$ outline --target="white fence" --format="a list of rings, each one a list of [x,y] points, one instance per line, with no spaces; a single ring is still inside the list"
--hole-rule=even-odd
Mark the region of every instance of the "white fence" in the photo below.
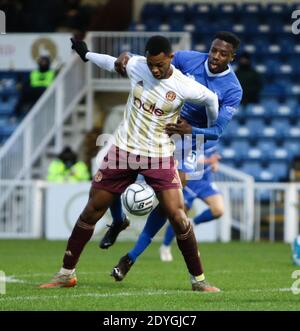
[[[144,52],[147,39],[152,36],[159,33],[155,32],[94,32],[89,33],[86,40],[89,46],[89,49],[95,52],[108,54],[117,57],[123,52],[127,51],[133,53],[133,54],[144,55]],[[88,71],[88,76],[93,78],[90,87],[92,90],[105,91],[128,91],[130,86],[128,79],[123,78],[119,75],[115,73],[106,72],[90,62],[87,63]],[[191,45],[191,38],[189,33],[185,32],[165,32],[164,36],[170,39],[173,50],[179,50],[190,49]]]
[[[258,241],[262,240],[292,242],[299,232],[299,206],[300,184],[288,183],[284,184],[270,183],[251,183],[251,178],[229,181],[232,170],[222,167],[220,173],[227,178],[218,179],[218,185],[224,195],[225,201],[225,216],[218,223],[216,238],[224,242],[234,239],[249,241],[253,240]],[[48,184],[41,181],[0,181],[0,194],[3,190],[7,191],[9,187],[13,187],[9,198],[0,208],[0,238],[39,238],[45,236],[46,226],[45,218],[49,213],[49,208],[54,209],[47,201]],[[60,205],[60,213],[62,220],[55,224],[64,227],[69,223],[67,231],[71,231],[70,224],[77,219],[79,212],[77,204],[73,198],[65,196],[66,201],[73,201],[73,207],[76,211],[70,209],[70,203],[66,204],[67,214]],[[145,219],[139,218],[132,230],[128,230],[123,239],[130,240],[136,240],[138,234],[143,226]],[[80,196],[80,203],[84,205],[88,195],[88,184],[84,189],[86,196]],[[66,192],[72,191],[74,196],[74,189],[69,187],[75,184],[63,184]],[[102,223],[110,220],[109,214]],[[51,218],[47,217],[47,223],[51,222]],[[76,200],[79,193],[75,192]],[[100,226],[103,230],[104,223]]]
[[[300,233],[299,213],[300,209],[299,203],[300,191],[300,183],[255,183],[255,200],[254,207],[255,205],[254,228],[254,238],[257,242],[262,239],[273,241],[277,240],[291,243],[296,235]]]
[[[2,196],[3,192],[10,192],[8,197],[2,204],[0,208],[0,238],[41,238],[43,234],[43,217],[44,209],[43,194],[44,196],[43,187],[43,182],[39,181],[26,181],[0,180],[0,196]]]
[[[13,134],[0,150],[0,179],[10,179],[31,178],[31,169],[33,165],[49,143],[51,139],[55,138],[55,144],[57,151],[61,151],[62,146],[61,144],[62,126],[65,120],[72,112],[86,91],[86,78],[84,65],[78,57],[72,57],[68,64],[59,75],[52,86],[45,92]]]

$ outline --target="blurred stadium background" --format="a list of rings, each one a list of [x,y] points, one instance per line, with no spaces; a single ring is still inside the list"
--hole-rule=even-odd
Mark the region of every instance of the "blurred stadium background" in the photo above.
[[[299,57],[300,53],[299,36],[292,27],[296,22],[291,13],[300,8],[299,1],[166,1],[94,0],[70,1],[0,0],[0,8],[6,15],[6,33],[0,37],[0,238],[34,238],[63,239],[67,238],[79,212],[87,199],[89,183],[69,183],[57,184],[46,181],[49,164],[66,146],[70,146],[94,173],[93,161],[99,149],[96,145],[96,139],[100,133],[112,133],[121,119],[129,85],[127,80],[99,70],[89,62],[85,64],[71,50],[69,38],[74,35],[85,38],[91,50],[116,56],[124,50],[142,54],[145,41],[150,35],[159,33],[171,38],[174,49],[189,49],[207,52],[214,33],[220,30],[232,31],[240,37],[242,44],[233,68],[237,68],[239,54],[245,51],[250,54],[253,67],[261,76],[261,85],[257,102],[244,103],[228,127],[221,140],[219,147],[222,165],[215,178],[225,196],[226,210],[222,220],[203,225],[196,237],[201,241],[219,241],[227,242],[233,239],[251,241],[267,240],[291,243],[299,231],[300,157],[300,104]],[[37,60],[41,55],[51,58],[51,69],[55,71],[56,78],[34,104],[26,100],[31,72],[37,68]],[[144,224],[139,219],[129,231],[121,234],[121,239],[135,239]],[[108,214],[99,226],[98,234],[110,219]],[[204,207],[197,201],[192,214]]]
[[[295,267],[291,262],[289,245],[299,233],[300,155],[300,104],[299,55],[300,5],[300,1],[229,1],[208,1],[84,0],[0,0],[0,30],[6,17],[6,34],[0,36],[0,310],[104,310],[110,312],[114,310],[177,310],[300,310]],[[120,235],[120,243],[105,252],[98,250],[96,242],[88,244],[77,270],[81,285],[70,291],[54,290],[46,293],[36,287],[43,282],[59,267],[60,258],[73,225],[88,197],[89,182],[71,182],[58,183],[47,180],[49,166],[68,145],[88,166],[91,174],[95,174],[95,157],[99,150],[95,140],[102,133],[113,133],[121,118],[129,87],[128,81],[119,76],[101,71],[89,62],[85,64],[71,52],[70,37],[85,38],[91,50],[116,56],[123,51],[143,53],[145,42],[150,35],[159,33],[171,38],[174,49],[189,49],[207,52],[214,34],[220,30],[232,31],[240,37],[242,44],[233,67],[237,71],[241,55],[247,52],[258,79],[245,79],[246,90],[256,87],[256,99],[245,100],[220,140],[221,167],[215,178],[225,198],[225,213],[222,219],[196,227],[196,233],[208,280],[223,290],[217,295],[200,295],[191,291],[184,265],[178,250],[174,249],[175,259],[171,265],[160,262],[158,254],[159,243],[154,243],[134,267],[124,282],[116,283],[109,277],[109,272],[121,256],[129,250],[143,227],[145,219],[131,216],[132,226]],[[37,60],[42,57],[51,60],[46,86],[34,86],[34,73],[38,68]],[[101,238],[104,226],[112,220],[108,212],[98,226],[95,237]],[[205,206],[196,200],[190,216],[200,212]]]

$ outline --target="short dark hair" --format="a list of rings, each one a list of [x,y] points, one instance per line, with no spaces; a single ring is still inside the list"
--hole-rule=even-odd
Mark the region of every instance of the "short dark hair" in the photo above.
[[[145,49],[145,54],[155,56],[161,53],[170,54],[172,51],[171,43],[170,43],[169,39],[166,38],[160,35],[157,35],[150,37],[146,44]]]
[[[240,44],[240,39],[233,33],[226,31],[220,31],[218,32],[217,32],[214,38],[214,39],[218,39],[222,40],[231,44],[235,52],[239,48]]]

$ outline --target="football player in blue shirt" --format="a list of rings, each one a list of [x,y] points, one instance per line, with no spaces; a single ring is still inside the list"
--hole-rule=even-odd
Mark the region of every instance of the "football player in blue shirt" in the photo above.
[[[177,124],[168,124],[166,127],[166,133],[170,135],[177,134],[193,134],[193,137],[198,134],[204,135],[205,139],[218,141],[224,130],[239,106],[242,96],[242,89],[236,76],[230,64],[234,59],[236,51],[239,47],[240,41],[238,37],[232,33],[226,31],[217,33],[213,40],[208,54],[194,51],[176,51],[172,64],[188,76],[193,78],[213,91],[218,95],[219,103],[219,114],[217,120],[209,127],[208,119],[204,112],[199,110],[199,106],[189,103],[185,103],[181,111],[181,117]],[[139,256],[151,242],[154,236],[166,222],[166,218],[161,212],[158,205],[150,214],[143,230],[134,248],[127,254],[121,258],[118,264],[113,270],[112,275],[117,281],[121,281]],[[110,228],[100,243],[100,248],[108,248],[114,243],[119,233],[129,225],[122,210],[120,200],[117,200],[111,208],[113,218],[113,222]],[[126,54],[118,58],[116,63],[119,73],[122,73],[124,63],[126,63],[130,55]]]
[[[202,178],[194,180],[188,180],[183,190],[184,201],[185,205],[185,211],[188,212],[191,208],[195,199],[201,199],[209,207],[198,215],[195,216],[192,221],[196,225],[212,221],[221,217],[224,212],[224,200],[222,195],[217,186],[213,180],[213,173],[218,171],[218,163],[220,156],[217,152],[217,146],[216,141],[210,140],[205,143],[204,150],[204,158],[200,161],[204,163],[204,172]],[[171,243],[175,237],[175,233],[172,226],[168,223],[164,236],[163,243],[160,248],[160,259],[165,262],[169,262],[173,260],[173,257],[171,251]]]

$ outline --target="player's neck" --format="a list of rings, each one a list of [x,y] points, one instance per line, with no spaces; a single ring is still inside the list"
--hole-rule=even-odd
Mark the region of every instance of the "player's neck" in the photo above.
[[[173,73],[173,69],[171,65],[166,75],[165,79],[167,79],[171,77]]]

